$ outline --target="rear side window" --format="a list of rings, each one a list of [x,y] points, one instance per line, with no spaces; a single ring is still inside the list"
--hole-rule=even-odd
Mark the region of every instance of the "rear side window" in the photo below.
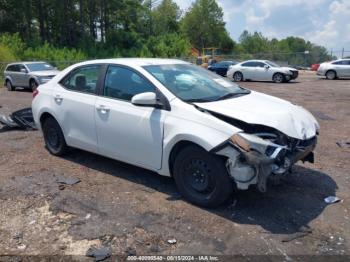
[[[97,84],[99,77],[100,69],[101,65],[92,65],[90,66],[85,66],[74,70],[68,75],[60,82],[65,88],[69,90],[74,91],[92,94],[95,94],[97,89]]]
[[[137,73],[129,69],[123,67],[117,66],[109,66],[106,76],[105,81],[103,94],[105,97],[109,97],[123,100],[127,101],[131,101],[131,100],[134,95],[146,92],[154,92],[156,91],[153,85],[147,81],[144,77],[141,76]]]
[[[11,65],[7,67],[6,71],[13,72],[19,72],[20,70],[20,66],[17,64],[13,65]]]
[[[347,65],[350,63],[346,60],[341,60],[343,61],[337,61],[332,63],[332,64],[339,65]]]
[[[245,62],[247,63],[243,63],[242,66],[245,67],[256,67],[256,63],[254,62]]]

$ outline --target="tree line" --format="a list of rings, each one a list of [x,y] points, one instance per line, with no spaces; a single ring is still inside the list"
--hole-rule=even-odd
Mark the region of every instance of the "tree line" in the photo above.
[[[239,58],[257,58],[271,54],[268,58],[280,60],[290,59],[294,62],[302,64],[322,61],[330,58],[325,48],[296,37],[290,37],[280,40],[266,38],[259,32],[250,33],[246,31],[242,33],[238,43],[232,40],[226,28],[223,18],[224,10],[217,4],[216,0],[196,0],[186,13],[172,0],[0,0],[0,60],[10,59],[44,59],[49,60],[99,58],[129,56],[154,57],[186,57],[191,55],[191,48],[195,48],[200,51],[206,47],[218,47],[222,54],[229,54]],[[309,51],[309,55],[305,56],[305,50]],[[289,55],[296,54],[294,58]]]

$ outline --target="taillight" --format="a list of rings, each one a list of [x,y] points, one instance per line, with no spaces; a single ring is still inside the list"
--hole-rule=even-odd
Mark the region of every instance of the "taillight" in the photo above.
[[[37,89],[35,89],[32,94],[33,98],[33,99],[39,94],[39,90]]]

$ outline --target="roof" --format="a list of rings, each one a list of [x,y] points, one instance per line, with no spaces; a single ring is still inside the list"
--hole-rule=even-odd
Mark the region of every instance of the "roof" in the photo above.
[[[138,66],[155,65],[159,65],[180,64],[187,64],[189,63],[182,60],[176,59],[171,59],[151,58],[116,58],[114,59],[105,59],[91,60],[80,63],[78,64],[83,65],[88,64],[99,63],[114,64],[112,63],[132,66]]]
[[[19,62],[14,62],[7,65],[11,65],[24,64],[29,64],[44,63],[48,63],[44,61],[17,61]]]

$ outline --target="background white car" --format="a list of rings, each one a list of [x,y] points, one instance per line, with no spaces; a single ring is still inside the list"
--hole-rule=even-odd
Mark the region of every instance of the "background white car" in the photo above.
[[[333,80],[337,78],[346,77],[350,77],[350,59],[340,59],[334,61],[322,63],[319,67],[317,71],[317,75],[322,76],[326,76],[327,79]]]
[[[288,172],[293,164],[299,160],[313,162],[313,153],[316,143],[319,126],[314,117],[304,109],[289,102],[263,94],[245,89],[217,75],[202,68],[179,60],[157,59],[113,59],[84,62],[67,68],[48,83],[40,86],[33,94],[32,110],[36,126],[43,131],[46,147],[52,155],[63,155],[69,146],[78,148],[119,160],[151,170],[163,175],[173,177],[179,190],[184,197],[193,203],[203,206],[214,206],[224,202],[233,192],[233,184],[243,190],[248,189],[249,185],[256,185],[261,192],[266,191],[266,182],[269,176],[281,176]]]
[[[293,68],[287,67],[282,67],[273,62],[266,60],[248,60],[232,66],[229,69],[226,76],[235,81],[253,80],[262,81],[273,81],[277,83],[287,82],[294,79],[298,78],[298,70]]]
[[[9,91],[14,91],[16,87],[30,88],[33,92],[37,87],[38,85],[43,84],[49,81],[56,75],[60,72],[57,69],[48,63],[44,62],[18,62],[16,63],[8,64],[4,72],[5,80],[5,85]]]

